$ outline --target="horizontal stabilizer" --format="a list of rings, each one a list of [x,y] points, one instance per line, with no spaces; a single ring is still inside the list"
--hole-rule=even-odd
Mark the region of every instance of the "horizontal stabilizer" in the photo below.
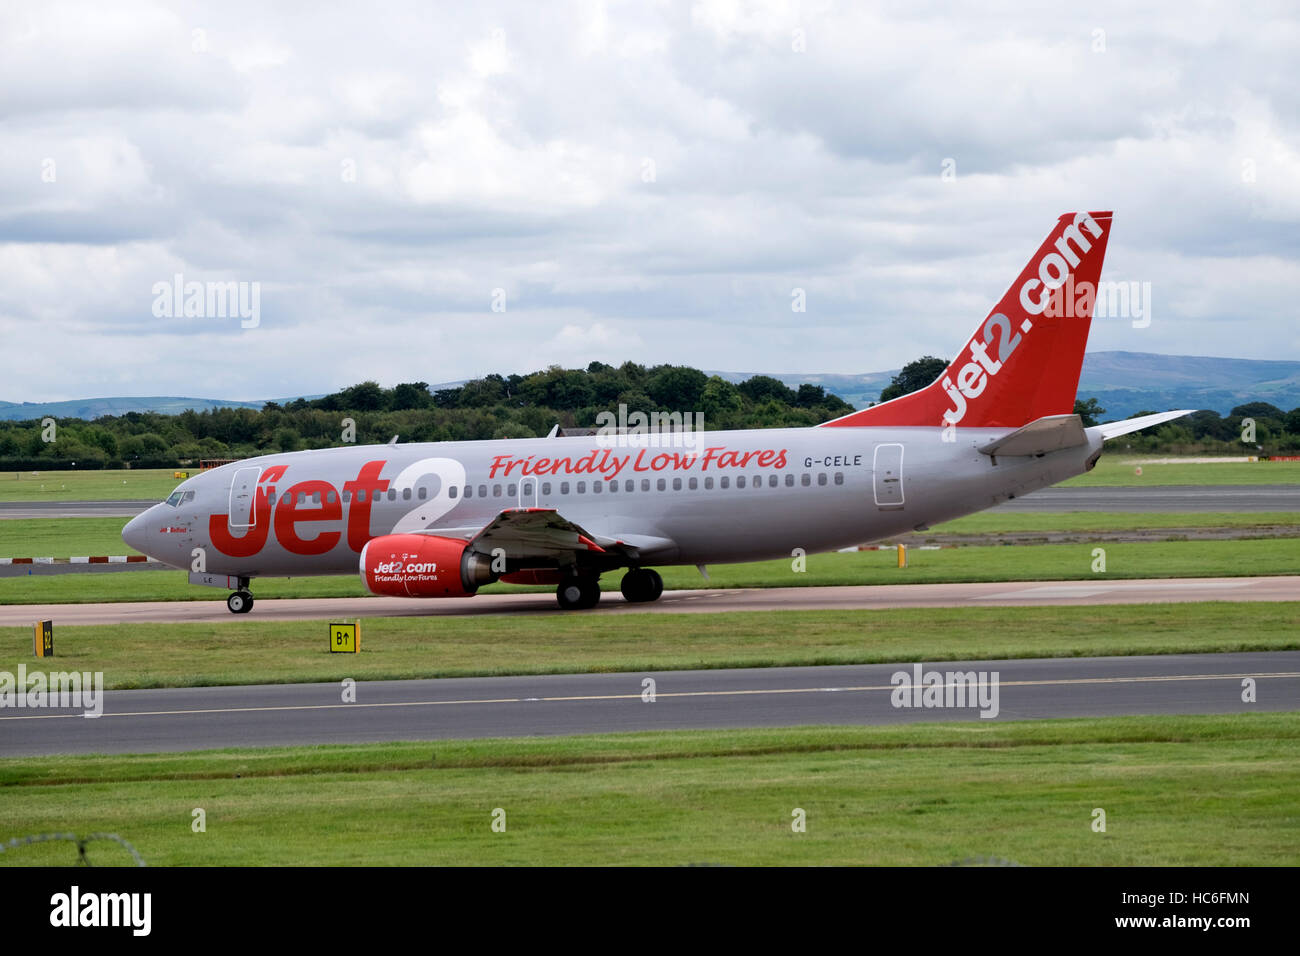
[[[1042,417],[999,439],[978,449],[982,454],[1008,456],[1037,455],[1087,444],[1087,435],[1077,414]]]
[[[1176,410],[1108,423],[1094,427],[1103,439],[1107,440],[1167,422],[1193,413],[1196,410]]]

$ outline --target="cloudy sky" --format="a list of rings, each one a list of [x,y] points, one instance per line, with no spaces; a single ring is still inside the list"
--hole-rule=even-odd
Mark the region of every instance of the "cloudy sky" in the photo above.
[[[1075,4],[1053,17],[1008,4],[652,2],[105,3],[19,0],[0,6],[0,399],[37,401],[108,395],[186,395],[246,399],[326,392],[361,380],[442,382],[486,374],[629,360],[741,371],[862,373],[895,367],[925,352],[951,356],[1009,284],[1062,211],[1115,209],[1104,278],[1151,283],[1153,321],[1144,329],[1123,318],[1095,321],[1089,348],[1300,360],[1300,83],[1300,27],[1285,6]],[[185,283],[239,283],[259,296],[256,326],[237,317],[167,315],[176,275]],[[804,289],[806,312],[792,312],[793,290]]]

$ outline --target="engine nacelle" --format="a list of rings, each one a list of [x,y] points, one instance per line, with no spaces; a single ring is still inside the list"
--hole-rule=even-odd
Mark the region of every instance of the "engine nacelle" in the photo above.
[[[373,538],[363,547],[360,557],[360,574],[367,588],[376,595],[425,598],[473,596],[479,587],[495,580],[488,558],[468,550],[467,541],[439,536],[415,534],[393,534]]]

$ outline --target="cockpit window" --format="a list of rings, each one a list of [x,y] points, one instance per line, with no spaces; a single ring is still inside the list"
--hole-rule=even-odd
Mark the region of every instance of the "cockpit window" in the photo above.
[[[181,499],[181,503],[184,504],[188,503],[194,500],[195,496],[195,491],[186,491]]]
[[[170,506],[177,507],[182,499],[182,492],[176,491],[171,494],[166,500],[165,503]]]

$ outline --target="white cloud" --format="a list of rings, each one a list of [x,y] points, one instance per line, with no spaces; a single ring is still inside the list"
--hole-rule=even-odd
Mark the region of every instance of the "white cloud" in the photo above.
[[[0,11],[0,399],[33,400],[103,395],[189,393],[247,399],[325,391],[365,379],[435,382],[597,360],[683,363],[751,371],[860,372],[894,367],[922,353],[950,354],[1006,287],[1060,212],[1084,207],[1117,211],[1106,276],[1152,282],[1157,312],[1150,329],[1097,322],[1092,347],[1266,358],[1300,355],[1292,312],[1300,266],[1300,109],[1288,65],[1300,55],[1300,28],[1281,7],[1256,14],[1169,4],[1136,12],[1117,1],[1058,16],[998,2],[956,12],[927,5],[708,2],[527,4],[506,0],[455,9],[415,3],[335,8],[315,16],[244,0],[177,7],[147,0],[109,7],[83,0],[27,0]],[[199,280],[259,281],[264,292],[260,328],[215,320],[159,321],[150,314],[151,286],[178,273]],[[808,312],[790,312],[794,287],[806,290]],[[496,288],[507,290],[508,312],[490,311]],[[957,163],[954,183],[939,177],[946,158]],[[1105,52],[1093,52],[1096,28],[1105,29]]]

